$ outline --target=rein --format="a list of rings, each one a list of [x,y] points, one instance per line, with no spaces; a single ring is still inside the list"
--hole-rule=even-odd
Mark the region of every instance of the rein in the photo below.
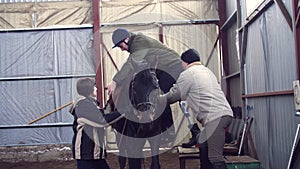
[[[113,98],[115,98],[111,95],[113,94],[111,94],[106,104],[107,105],[108,103],[111,107],[113,103],[113,109],[111,110],[116,111],[117,111],[116,105]],[[120,140],[120,144],[122,143],[123,137],[125,130],[125,129],[127,122],[127,118],[125,118],[125,120],[124,124],[122,128]],[[116,88],[115,93],[120,93],[121,89],[122,88]],[[115,101],[116,99],[116,104],[119,97],[119,94],[118,94],[114,96],[116,97]]]

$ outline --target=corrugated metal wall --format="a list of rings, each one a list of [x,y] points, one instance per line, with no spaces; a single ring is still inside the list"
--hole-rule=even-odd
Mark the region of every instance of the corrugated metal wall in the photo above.
[[[241,5],[234,8],[238,9],[238,17],[227,32],[229,39],[229,56],[232,62],[233,68],[229,69],[233,71],[237,69],[239,57],[235,55],[234,50],[241,52],[238,45],[234,44],[234,31],[238,30],[241,37],[243,31],[248,32],[239,41],[240,46],[243,40],[246,40],[245,52],[240,59],[244,58],[245,66],[241,76],[245,81],[240,81],[231,79],[231,91],[238,86],[245,87],[244,91],[242,91],[245,96],[243,100],[243,105],[247,105],[254,108],[249,111],[249,115],[254,118],[251,131],[258,157],[262,167],[268,169],[279,169],[286,168],[288,163],[299,118],[295,116],[294,98],[292,94],[286,94],[280,95],[272,94],[268,96],[259,95],[263,93],[278,92],[292,90],[292,82],[297,79],[297,70],[295,50],[294,35],[278,5],[274,2],[270,2],[271,5],[256,18],[250,22],[251,16],[248,18],[249,11],[247,11],[246,1],[236,1]],[[285,6],[292,17],[292,1],[283,1]],[[227,12],[232,10],[236,4],[231,1],[227,2]],[[236,22],[241,19],[241,24],[236,26]],[[261,8],[258,8],[256,12],[260,12]],[[252,98],[246,96],[253,94]],[[235,103],[239,101],[231,100]],[[231,15],[227,13],[228,18]],[[248,113],[246,110],[244,113]]]
[[[292,32],[277,5],[272,5],[269,9],[262,14],[259,18],[248,27],[248,35],[246,59],[246,72],[247,94],[251,94],[269,92],[288,90],[292,89],[292,83],[296,78],[296,65],[294,37]],[[293,99],[293,95],[288,96],[274,96],[262,98],[256,98],[248,99],[248,104],[254,107],[250,114],[256,119],[252,129],[252,132],[255,137],[254,140],[258,150],[259,158],[265,168],[283,168],[287,165],[295,131],[298,118],[294,116],[295,112]],[[255,128],[260,130],[255,130]]]

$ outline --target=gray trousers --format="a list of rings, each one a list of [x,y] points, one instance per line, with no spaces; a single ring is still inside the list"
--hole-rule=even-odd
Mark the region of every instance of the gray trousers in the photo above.
[[[198,137],[198,141],[200,148],[200,152],[202,148],[204,152],[206,150],[208,158],[209,162],[213,164],[214,163],[220,162],[224,161],[223,156],[223,150],[225,142],[225,130],[230,124],[232,120],[232,116],[223,116],[223,117],[207,123],[204,127],[203,132],[202,130]],[[205,159],[205,153],[203,154],[200,153],[200,156]]]

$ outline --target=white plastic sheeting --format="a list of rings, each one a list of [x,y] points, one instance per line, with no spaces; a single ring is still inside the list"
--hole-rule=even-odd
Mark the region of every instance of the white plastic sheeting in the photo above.
[[[0,125],[12,126],[25,124],[73,100],[76,96],[75,85],[77,78],[58,78],[65,75],[75,76],[95,74],[92,37],[92,29],[77,29],[55,30],[11,32],[4,32],[0,33],[0,87],[0,112],[1,116],[0,121]],[[12,144],[53,143],[69,142],[72,135],[71,128],[67,129],[57,128],[39,128],[35,129],[6,129],[0,131],[0,135],[1,145]],[[37,124],[52,123],[71,123],[73,118],[68,112],[68,108],[65,108],[35,123]],[[16,80],[19,78],[24,80]]]
[[[0,49],[1,55],[0,62],[1,70],[0,79],[1,91],[0,104],[2,109],[0,113],[4,118],[0,119],[0,125],[18,125],[26,123],[73,100],[76,96],[75,87],[76,78],[60,78],[61,76],[70,75],[78,76],[88,74],[95,74],[95,66],[93,52],[92,28],[86,29],[60,29],[56,27],[79,27],[92,24],[92,1],[75,1],[73,2],[49,2],[45,3],[39,2],[30,3],[0,4],[0,28],[8,32],[1,31],[0,36]],[[211,21],[218,22],[218,0],[159,0],[136,0],[132,1],[114,0],[112,1],[100,1],[100,30],[103,42],[100,46],[104,64],[104,87],[110,82],[116,71],[107,53],[108,51],[119,69],[129,54],[117,49],[112,49],[111,34],[118,27],[124,27],[133,32],[141,32],[156,39],[162,33],[165,44],[180,53],[192,47],[198,50],[204,63],[208,61],[211,54],[208,66],[220,78],[220,63],[218,46],[213,46],[218,37],[218,28],[216,24],[207,24]],[[70,142],[73,133],[70,127],[62,128],[10,129],[0,130],[1,145],[12,144],[37,144]],[[72,118],[68,112],[68,107],[37,122],[37,124],[52,123],[72,123]],[[176,130],[183,119],[181,110],[175,110],[175,120]],[[182,141],[182,137],[189,133],[186,122],[181,127],[180,135],[181,139],[177,142]],[[44,79],[35,78],[44,76],[52,77]],[[24,77],[34,77],[29,80]],[[11,31],[16,28],[20,31]],[[20,76],[22,80],[17,80]],[[203,24],[194,24],[199,22]]]
[[[0,29],[32,28],[49,27],[65,25],[75,25],[92,24],[91,1],[70,1],[66,2],[44,2],[10,3],[0,3]]]
[[[146,22],[154,22],[182,20],[212,19],[218,18],[218,0],[158,0],[133,0],[131,1],[115,0],[112,1],[102,1],[101,6],[101,11],[104,15],[100,18],[102,23],[123,23]]]

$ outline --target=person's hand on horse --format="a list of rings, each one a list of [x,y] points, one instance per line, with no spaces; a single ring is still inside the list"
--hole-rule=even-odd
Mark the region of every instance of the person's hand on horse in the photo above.
[[[114,91],[116,87],[116,83],[117,82],[113,81],[108,85],[108,94],[111,95]]]
[[[167,95],[165,94],[159,94],[157,100],[158,98],[158,103],[162,104],[166,104],[167,102]]]

